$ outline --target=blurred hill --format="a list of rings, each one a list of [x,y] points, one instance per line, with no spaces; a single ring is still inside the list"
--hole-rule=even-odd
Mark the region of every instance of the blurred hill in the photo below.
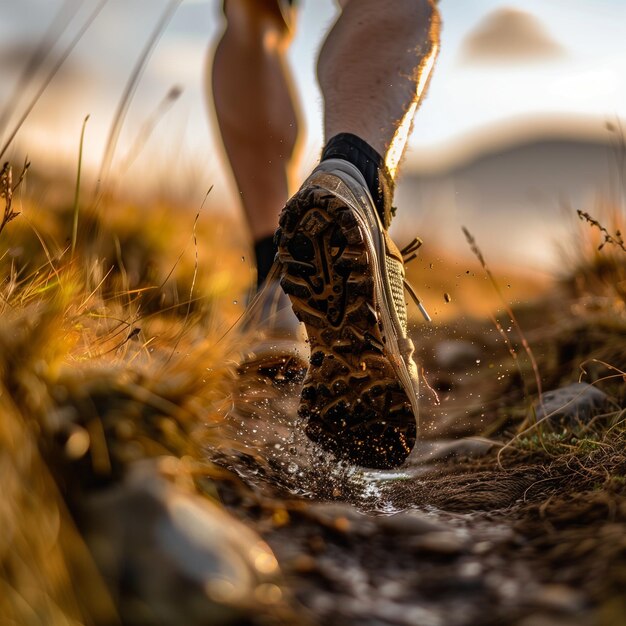
[[[413,153],[409,158],[397,191],[396,202],[400,209],[395,227],[396,238],[402,240],[400,233],[417,229],[422,235],[437,241],[443,248],[460,252],[467,249],[459,226],[464,225],[471,230],[491,258],[526,267],[552,271],[559,266],[558,246],[565,244],[571,235],[576,208],[591,211],[600,198],[617,201],[616,194],[621,193],[618,174],[619,153],[624,147],[616,132],[608,130],[601,121],[564,124],[560,118],[551,122],[548,118],[541,124],[521,123],[489,128],[448,148]]]

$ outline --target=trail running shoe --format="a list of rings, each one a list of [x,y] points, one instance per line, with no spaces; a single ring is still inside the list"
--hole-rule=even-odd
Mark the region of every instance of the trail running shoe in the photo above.
[[[276,237],[283,289],[289,295],[295,314],[305,325],[310,346],[310,362],[302,389],[299,415],[307,420],[306,431],[309,438],[337,456],[363,467],[392,468],[402,464],[415,444],[418,403],[418,377],[413,355],[413,343],[407,336],[407,316],[404,295],[404,268],[402,255],[383,228],[363,177],[357,168],[342,159],[327,159],[320,164],[282,211]]]

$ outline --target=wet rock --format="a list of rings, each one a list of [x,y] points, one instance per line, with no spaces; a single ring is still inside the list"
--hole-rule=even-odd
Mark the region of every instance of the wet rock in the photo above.
[[[418,441],[407,460],[407,465],[414,465],[434,462],[452,458],[479,457],[486,455],[491,451],[495,443],[487,439],[478,437],[467,437],[456,440]]]
[[[577,613],[583,608],[585,603],[580,593],[573,589],[564,585],[555,584],[541,586],[537,591],[529,600],[531,604],[549,610],[567,613]]]
[[[368,582],[369,573],[358,564],[336,563],[332,557],[319,559],[318,568],[318,573],[331,583],[335,590],[355,598],[366,598],[371,595],[371,589]]]
[[[545,420],[555,426],[566,426],[570,427],[589,422],[594,417],[603,413],[618,409],[609,396],[599,389],[589,384],[582,382],[578,382],[544,393],[542,397],[542,404],[538,401],[534,403],[533,407],[537,420]]]
[[[480,541],[472,545],[472,553],[478,555],[482,555],[486,554],[490,552],[494,549],[494,544],[490,541]]]
[[[363,536],[370,536],[376,532],[376,524],[374,519],[364,514],[358,512],[353,506],[343,503],[313,503],[307,509],[306,516],[320,523],[329,528],[342,533],[348,533]]]
[[[390,600],[396,600],[402,598],[406,593],[406,585],[394,580],[382,582],[378,587],[378,592],[381,597]]]
[[[440,342],[435,346],[434,355],[436,364],[442,368],[455,370],[464,368],[475,364],[477,359],[481,358],[481,350],[474,344],[465,340],[445,340]]]
[[[448,530],[446,526],[429,519],[422,513],[415,511],[400,513],[390,516],[376,518],[379,529],[389,534],[402,535],[422,535],[426,533],[443,532]]]
[[[494,594],[498,596],[501,602],[510,603],[515,602],[520,595],[522,582],[510,571],[505,572],[492,572],[485,576],[485,582]]]
[[[259,536],[210,500],[200,497],[172,483],[161,474],[157,462],[141,462],[133,468],[124,483],[89,499],[85,508],[90,521],[88,541],[98,564],[121,608],[123,621],[127,623],[176,624],[205,624],[209,614],[212,624],[255,623],[253,615],[266,612],[281,602],[282,590],[277,584],[278,564],[272,552]]]
[[[434,610],[425,607],[400,605],[387,602],[381,602],[372,608],[371,615],[386,623],[397,624],[403,626],[408,626],[418,624],[421,626],[444,626],[446,621],[441,614]]]
[[[262,338],[252,343],[247,350],[238,369],[239,377],[254,376],[259,377],[259,381],[264,381],[277,386],[283,386],[288,384],[302,382],[308,366],[308,357],[309,349],[303,339],[297,338],[291,339],[286,338]],[[295,319],[290,307],[288,313]]]
[[[470,580],[479,578],[482,573],[484,568],[479,561],[468,561],[463,563],[459,566],[458,573],[461,578],[464,579]]]
[[[439,532],[431,532],[408,539],[407,544],[412,548],[421,551],[444,555],[455,555],[464,552],[467,546],[467,541],[457,533],[452,531],[441,531]]]
[[[560,615],[540,614],[535,613],[516,622],[516,626],[588,626],[591,624],[597,623],[596,619],[590,615],[571,616],[567,618]]]

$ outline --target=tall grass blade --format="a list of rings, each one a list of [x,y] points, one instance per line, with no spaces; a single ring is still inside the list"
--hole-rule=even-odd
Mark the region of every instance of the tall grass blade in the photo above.
[[[54,42],[57,42],[85,0],[78,0],[78,7],[77,0],[66,0],[57,13],[37,46],[21,71],[14,89],[5,105],[0,112],[0,130],[4,129],[7,125],[12,113],[17,107],[19,101],[26,90],[30,82],[35,76],[54,46]]]
[[[67,59],[70,54],[109,0],[100,0],[83,25],[69,44],[57,61],[50,70],[48,74],[31,100],[12,131],[0,150],[0,158],[2,158],[6,151],[13,141],[18,132],[49,85]]]
[[[154,130],[159,122],[180,96],[182,92],[182,87],[178,86],[173,86],[159,103],[151,115],[146,120],[139,131],[135,140],[121,166],[122,170],[127,170],[135,161],[147,143]]]
[[[133,69],[118,105],[109,134],[99,173],[96,189],[96,196],[104,184],[105,180],[108,176],[119,137],[123,123],[133,96],[150,57],[164,30],[176,11],[182,0],[171,0],[157,23]]]
[[[83,150],[85,128],[90,116],[88,114],[84,119],[82,126],[79,145],[78,164],[73,209],[73,226],[72,233],[71,256],[73,259],[76,246],[78,228],[79,206],[79,200]]]
[[[487,277],[498,296],[517,333],[521,343],[528,357],[532,367],[539,400],[542,405],[542,384],[537,363],[531,348],[521,328],[513,311],[509,305],[491,271],[489,268],[475,239],[466,227],[462,227],[463,232],[471,250],[479,261]],[[503,329],[497,328],[505,338],[506,336]],[[507,342],[510,350],[512,346]],[[514,351],[510,353],[514,355]]]

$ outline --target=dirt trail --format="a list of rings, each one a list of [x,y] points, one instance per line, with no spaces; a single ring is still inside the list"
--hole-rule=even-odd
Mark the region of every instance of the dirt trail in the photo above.
[[[515,313],[536,358],[539,379],[504,317],[497,332],[489,322],[466,321],[416,330],[423,384],[420,441],[406,463],[395,471],[366,470],[342,464],[312,446],[295,416],[304,367],[301,358],[248,361],[233,372],[233,350],[224,343],[204,343],[204,326],[179,327],[191,335],[184,346],[166,337],[149,357],[141,345],[121,359],[88,362],[49,354],[50,339],[61,327],[58,306],[12,312],[0,330],[0,419],[4,497],[0,501],[0,563],[3,568],[0,623],[60,623],[257,626],[343,625],[472,626],[626,626],[626,313],[617,300],[583,299],[544,301]],[[172,344],[180,346],[180,356],[172,357]]]
[[[337,467],[307,445],[292,422],[298,390],[298,369],[293,362],[273,367],[253,363],[239,373],[236,395],[238,400],[221,437],[238,442],[232,449],[226,443],[216,461],[238,476],[219,485],[220,496],[231,512],[253,527],[273,547],[291,592],[313,624],[464,626],[477,624],[562,625],[626,625],[626,459],[624,449],[623,411],[616,404],[599,408],[565,429],[560,414],[498,454],[525,406],[522,387],[516,384],[520,371],[510,365],[498,368],[493,343],[481,343],[478,356],[461,353],[442,379],[433,378],[433,385],[449,393],[449,433],[471,435],[485,430],[485,416],[499,422],[491,447],[484,439],[457,439],[448,443],[426,441],[399,471],[371,471]],[[434,333],[422,347],[423,361],[434,370],[433,356],[449,328]],[[539,345],[544,363],[569,342],[569,332]],[[466,398],[482,389],[482,404],[468,414]],[[563,366],[558,373],[545,367],[547,385],[570,375]],[[490,362],[497,376],[467,366],[471,363]],[[611,390],[614,403],[625,386],[618,376]],[[425,423],[441,417],[440,406],[425,411]],[[584,405],[578,398],[570,403],[582,417]],[[612,351],[612,342],[604,335],[603,346]],[[440,425],[432,431],[440,439],[443,429]],[[598,326],[592,327],[587,335],[598,336]],[[585,336],[577,336],[585,350]],[[466,414],[459,421],[461,406]]]

